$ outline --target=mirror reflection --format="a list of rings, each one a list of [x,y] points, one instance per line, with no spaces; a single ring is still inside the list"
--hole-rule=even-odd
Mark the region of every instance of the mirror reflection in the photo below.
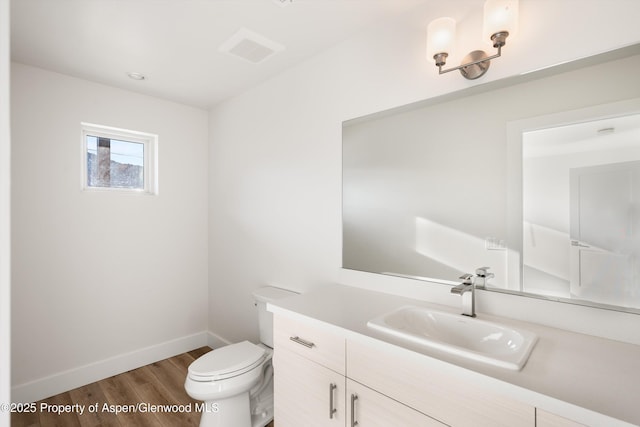
[[[343,123],[343,268],[453,284],[462,275],[487,265],[494,275],[487,284],[487,289],[629,311],[640,310],[638,220],[635,204],[640,196],[640,90],[634,70],[640,66],[640,46],[634,46],[557,67],[475,87],[453,94],[356,119]],[[589,110],[589,117],[572,113]]]
[[[640,222],[638,207],[640,199],[640,115],[634,114],[527,132],[523,133],[522,144],[523,214],[523,291],[540,294],[593,301],[613,305],[640,308],[639,264],[640,244],[638,229]]]

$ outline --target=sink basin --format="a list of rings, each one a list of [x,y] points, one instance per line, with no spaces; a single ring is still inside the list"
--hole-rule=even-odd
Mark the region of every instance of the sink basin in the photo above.
[[[526,362],[537,340],[537,336],[532,332],[501,325],[497,323],[482,320],[420,307],[406,306],[368,321],[367,326],[384,333],[428,348],[435,349],[476,361],[512,370],[520,370]]]

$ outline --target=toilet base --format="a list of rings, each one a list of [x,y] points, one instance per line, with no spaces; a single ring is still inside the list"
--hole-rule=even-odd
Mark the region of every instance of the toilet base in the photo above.
[[[199,425],[201,427],[253,427],[251,417],[249,393],[247,392],[229,398],[205,402]]]
[[[273,391],[273,377],[270,373],[268,382],[262,392],[256,395],[251,398],[251,413],[252,427],[264,427],[272,421],[274,416]]]
[[[272,421],[274,412],[272,401],[268,401],[271,396],[261,399],[260,408],[255,408],[251,411],[251,400],[248,392],[230,398],[203,402],[200,422],[199,427],[264,427]]]

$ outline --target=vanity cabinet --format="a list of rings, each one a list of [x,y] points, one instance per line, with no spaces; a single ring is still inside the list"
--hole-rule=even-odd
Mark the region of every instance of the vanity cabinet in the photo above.
[[[537,408],[536,413],[536,427],[587,427],[582,424],[576,422],[542,410]]]
[[[291,320],[280,316],[274,316],[274,353],[273,358],[274,374],[274,418],[278,427],[298,427],[302,426],[317,427],[344,427],[346,422],[346,413],[345,342],[344,338],[327,332],[308,324]]]
[[[274,361],[275,421],[278,427],[323,426],[415,426],[438,427],[447,425],[453,427],[534,427],[536,422],[535,408],[511,399],[499,393],[436,368],[420,354],[402,349],[347,340],[338,332],[329,332],[308,322],[298,322],[282,316],[274,316]]]
[[[636,372],[640,355],[640,346],[603,339],[533,324],[526,326],[517,320],[503,319],[506,325],[521,325],[538,335],[538,341],[525,367],[520,371],[511,371],[434,350],[427,355],[419,345],[369,328],[367,322],[400,307],[422,305],[438,310],[438,306],[425,302],[346,286],[326,284],[301,295],[281,300],[266,307],[275,317],[275,345],[276,425],[280,427],[318,425],[328,419],[330,383],[336,383],[336,408],[340,426],[349,427],[351,415],[351,394],[357,396],[354,415],[359,427],[433,425],[433,420],[451,427],[503,426],[508,427],[571,427],[590,426],[625,427],[640,426],[637,398],[640,394],[640,384],[630,372]],[[312,417],[305,407],[315,395],[321,403]],[[305,382],[312,377],[319,385],[305,395],[312,385]],[[387,421],[395,413],[402,414],[399,420]],[[316,375],[315,371],[327,373],[331,378]],[[418,421],[404,422],[405,418]]]

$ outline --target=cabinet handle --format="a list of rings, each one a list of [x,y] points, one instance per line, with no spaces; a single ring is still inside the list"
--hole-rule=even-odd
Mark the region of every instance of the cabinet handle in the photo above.
[[[359,397],[355,394],[351,394],[351,427],[354,427],[358,425],[358,421],[356,419],[355,411],[356,401]]]
[[[304,346],[308,348],[311,348],[315,346],[316,345],[312,342],[302,339],[298,336],[292,336],[294,337],[290,337],[290,340]]]
[[[329,389],[330,398],[329,403],[330,408],[329,413],[329,418],[333,420],[333,416],[337,411],[337,410],[334,406],[334,390],[338,389],[337,388],[337,384],[331,383]]]

